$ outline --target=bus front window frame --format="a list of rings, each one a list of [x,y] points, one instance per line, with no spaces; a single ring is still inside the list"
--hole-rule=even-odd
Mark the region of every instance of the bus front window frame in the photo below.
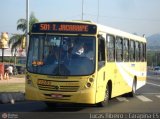
[[[70,35],[63,35],[43,34],[40,35],[36,34],[31,34],[30,39],[31,37],[29,50],[28,54],[27,65],[27,69],[29,72],[41,74],[47,75],[60,76],[64,76],[69,75],[67,76],[73,75],[77,76],[82,75],[90,75],[94,73],[95,71],[95,59],[96,55],[95,49],[96,37],[92,35],[88,36],[84,36],[74,35],[76,36]],[[69,68],[69,62],[68,60],[66,64],[64,63],[66,62],[62,60],[63,54],[62,50],[64,47],[63,48],[64,39],[66,38],[70,38],[76,41],[77,41],[77,44],[81,44],[78,42],[84,41],[86,41],[83,43],[86,43],[85,47],[89,46],[92,47],[93,53],[94,54],[90,53],[89,52],[89,56],[94,56],[88,60],[88,59],[87,55],[82,57],[78,60],[75,59],[74,61],[80,62],[76,64],[76,66],[71,62],[72,65],[70,66],[75,66],[74,69],[74,70],[69,69],[67,69],[73,73],[69,74],[66,68],[66,67]],[[55,53],[57,50],[58,56],[58,60],[54,63],[56,64],[54,68],[58,67],[55,73],[51,72],[49,73],[48,69],[50,67],[51,70],[51,64],[48,64],[48,68],[46,70],[44,67],[46,65],[47,65],[45,61],[45,55],[47,51],[45,46],[46,42],[46,39],[47,41],[49,37],[54,37],[54,36],[61,38],[60,42],[59,40],[59,45],[55,44],[55,45],[59,47],[56,47],[60,49],[56,50],[55,49]],[[33,63],[33,59],[31,58],[35,57],[33,55],[34,50],[35,50],[33,45],[35,40],[34,37],[44,37],[41,39],[45,40],[43,41],[44,45],[42,46],[40,46],[40,43],[36,49],[39,49],[39,47],[43,47],[43,51],[39,50],[37,51],[40,51],[36,54],[44,52],[40,55],[43,56],[43,58],[38,58],[39,56],[37,58],[37,59],[34,59],[35,62]],[[79,70],[75,67],[79,66],[77,65],[82,63],[83,64],[84,62],[84,66],[89,64],[92,65],[87,67],[90,68],[92,67],[92,69],[88,69],[88,72],[87,69],[85,73],[74,72],[76,68],[76,70]],[[83,70],[87,68],[82,67],[80,67],[84,69]],[[64,69],[67,72],[63,72]],[[80,39],[80,41],[77,40]],[[51,45],[51,43],[48,44]],[[80,60],[81,58],[81,61],[78,61]],[[36,65],[39,64],[41,65]],[[63,65],[65,64],[65,66]]]

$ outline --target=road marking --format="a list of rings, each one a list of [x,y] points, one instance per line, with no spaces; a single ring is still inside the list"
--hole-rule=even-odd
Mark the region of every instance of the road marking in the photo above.
[[[152,100],[142,95],[138,95],[140,96],[136,96],[137,98],[144,102],[152,102]]]
[[[122,102],[127,102],[130,101],[126,99],[128,98],[122,97],[117,97],[116,99]]]
[[[160,85],[152,83],[148,83],[147,81],[147,85],[148,84],[160,87]]]
[[[141,93],[141,95],[160,95],[160,93]]]
[[[156,95],[156,97],[160,98],[160,95]]]

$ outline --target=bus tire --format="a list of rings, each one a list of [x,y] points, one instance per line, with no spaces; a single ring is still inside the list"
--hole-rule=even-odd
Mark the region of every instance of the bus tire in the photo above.
[[[99,108],[100,107],[104,107],[108,105],[110,98],[110,94],[111,94],[109,85],[107,85],[105,92],[105,96],[104,101],[100,102],[97,104]]]
[[[136,93],[137,82],[136,79],[134,79],[132,87],[132,91],[127,94],[127,97],[134,97]]]
[[[51,109],[56,107],[57,105],[57,103],[53,102],[45,102],[45,103],[49,109],[50,107]]]

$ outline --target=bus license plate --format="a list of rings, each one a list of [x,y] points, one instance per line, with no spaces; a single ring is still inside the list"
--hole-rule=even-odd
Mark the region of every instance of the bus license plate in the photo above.
[[[64,96],[60,94],[51,94],[51,97],[54,98],[62,98]]]

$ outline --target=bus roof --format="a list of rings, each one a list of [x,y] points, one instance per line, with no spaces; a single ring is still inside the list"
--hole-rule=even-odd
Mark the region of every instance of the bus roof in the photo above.
[[[146,42],[146,38],[141,36],[136,35],[126,32],[123,31],[115,28],[109,27],[104,25],[98,24],[95,22],[94,22],[87,20],[86,21],[80,20],[74,20],[70,21],[57,21],[43,22],[34,23],[36,24],[51,23],[71,23],[84,24],[93,25],[97,26],[97,33],[100,32],[102,32],[110,34],[116,36],[118,36],[126,38],[135,40],[143,42]]]
[[[130,39],[139,41],[144,42],[146,42],[146,38],[141,36],[136,35],[129,33],[125,32],[121,30],[106,26],[99,24],[97,24],[97,28],[99,32],[104,32],[112,35],[119,36],[121,37]]]
[[[143,42],[146,42],[146,38],[141,36],[135,35],[121,30],[107,26],[103,25],[90,21],[82,21],[78,20],[80,21],[76,20],[78,21],[70,21],[73,22],[80,22],[93,24],[97,25],[97,28],[98,32],[103,32],[117,36],[123,37],[126,38],[135,40]]]

